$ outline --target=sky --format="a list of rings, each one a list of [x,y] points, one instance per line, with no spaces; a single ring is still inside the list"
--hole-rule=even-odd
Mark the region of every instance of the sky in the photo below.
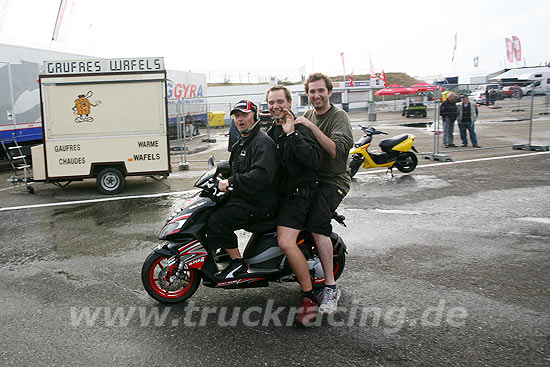
[[[382,1],[352,0],[277,1],[239,0],[226,1],[138,0],[68,0],[68,9],[62,21],[58,41],[51,41],[61,0],[0,0],[0,42],[11,43],[100,57],[164,57],[167,69],[206,73],[211,82],[226,78],[234,82],[257,82],[272,75],[281,79],[297,80],[301,69],[307,74],[316,70],[331,75],[340,75],[344,72],[340,53],[344,53],[345,74],[369,74],[371,61],[375,72],[404,72],[412,76],[428,76],[440,74],[491,72],[507,67],[542,65],[550,60],[550,0],[413,1],[390,0]],[[517,36],[521,41],[523,61],[512,64],[506,61],[505,37]],[[475,69],[473,59],[478,56],[479,64]],[[454,52],[455,33],[457,37],[457,46]]]

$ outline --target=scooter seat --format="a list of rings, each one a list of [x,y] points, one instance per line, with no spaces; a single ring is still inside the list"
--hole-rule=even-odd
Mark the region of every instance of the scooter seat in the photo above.
[[[267,232],[276,231],[276,225],[277,227],[276,218],[275,216],[272,218],[267,220],[254,223],[247,226],[243,228],[245,230],[249,232],[259,234]]]
[[[381,140],[379,144],[379,146],[382,150],[382,151],[390,153],[395,146],[400,143],[407,139],[408,135],[409,134],[403,134],[390,138]]]

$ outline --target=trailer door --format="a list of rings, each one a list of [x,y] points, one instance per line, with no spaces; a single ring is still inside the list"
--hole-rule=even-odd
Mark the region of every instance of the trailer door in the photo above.
[[[13,93],[11,79],[10,64],[5,62],[0,62],[0,140],[4,140],[8,141],[13,139],[15,135],[16,120],[13,105]]]

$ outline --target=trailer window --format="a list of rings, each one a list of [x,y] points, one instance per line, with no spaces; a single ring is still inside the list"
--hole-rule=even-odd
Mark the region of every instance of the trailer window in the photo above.
[[[342,103],[341,92],[333,92],[332,96],[329,99],[330,103],[337,104]]]

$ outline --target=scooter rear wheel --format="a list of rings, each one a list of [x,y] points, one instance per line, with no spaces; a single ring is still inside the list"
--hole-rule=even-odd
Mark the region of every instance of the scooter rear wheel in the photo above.
[[[339,256],[334,256],[333,265],[333,270],[334,280],[338,280],[344,270],[345,266],[345,251]],[[318,278],[312,277],[312,284],[314,289],[320,289],[324,288],[324,284],[325,280],[324,278]],[[334,250],[334,255],[337,255],[336,250]]]
[[[405,153],[406,157],[398,159],[395,163],[394,165],[400,172],[407,173],[412,172],[416,167],[418,162],[418,158],[417,157],[414,153],[409,151]]]
[[[151,253],[144,262],[141,274],[142,282],[145,289],[150,296],[159,302],[172,304],[182,302],[190,298],[196,291],[200,283],[200,276],[198,270],[194,269],[185,269],[182,278],[175,277],[176,269],[176,265],[170,266],[168,263],[168,258],[164,255],[156,253]]]

